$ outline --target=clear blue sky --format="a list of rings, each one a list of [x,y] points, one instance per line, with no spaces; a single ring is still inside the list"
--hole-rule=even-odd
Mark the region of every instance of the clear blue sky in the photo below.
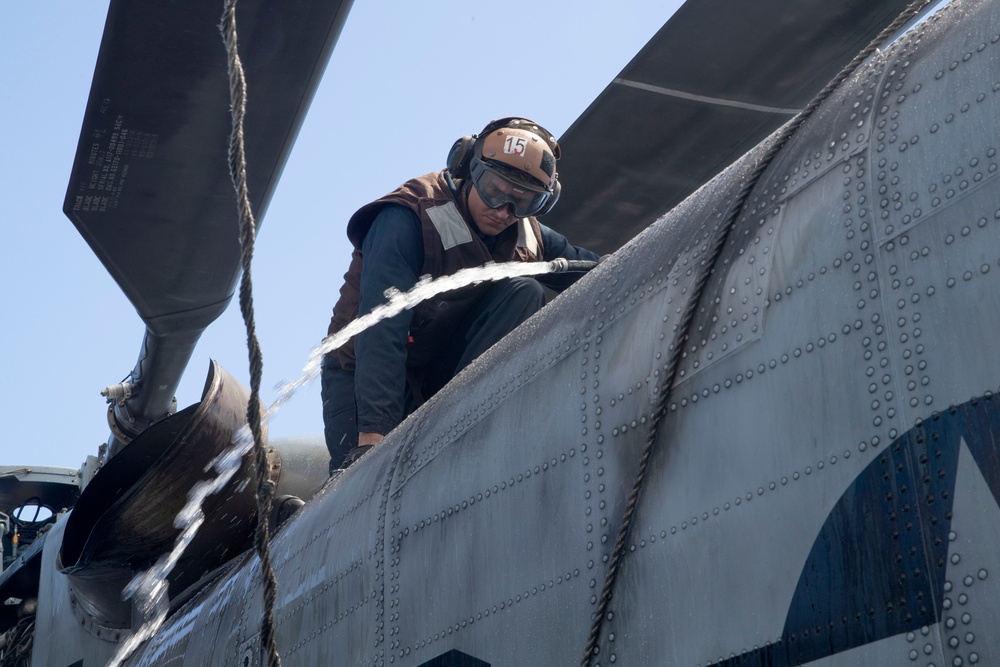
[[[558,135],[565,131],[680,5],[680,1],[535,0],[494,2],[356,0],[258,236],[254,268],[256,320],[264,356],[263,398],[270,403],[276,383],[297,377],[311,350],[323,337],[351,250],[343,231],[351,212],[410,177],[442,168],[451,143],[461,135],[475,133],[492,118],[518,114],[534,119]],[[107,11],[105,1],[49,0],[42,2],[6,2],[0,24],[0,124],[4,137],[0,176],[5,200],[0,209],[0,395],[3,417],[0,464],[77,467],[107,439],[106,404],[98,391],[121,380],[134,368],[144,330],[141,320],[61,210]],[[177,393],[180,408],[199,400],[210,357],[247,384],[247,358],[242,320],[236,300],[202,337]],[[271,436],[322,432],[319,387],[314,383],[297,395],[271,423]],[[400,79],[398,70],[414,62],[433,64],[452,61],[457,85],[445,104],[426,95],[423,82]],[[549,50],[525,54],[509,35],[516,30],[548,36]],[[499,54],[510,52],[508,67]]]

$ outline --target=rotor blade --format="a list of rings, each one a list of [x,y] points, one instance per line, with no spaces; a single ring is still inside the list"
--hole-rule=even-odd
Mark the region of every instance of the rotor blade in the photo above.
[[[162,385],[168,403],[200,333],[225,309],[233,293],[240,266],[239,222],[228,162],[230,107],[227,56],[218,27],[224,4],[197,0],[112,0],[64,205],[65,212],[137,310],[148,330],[143,355],[167,351],[165,361],[139,359],[165,377],[146,378],[144,391]],[[248,83],[245,135],[250,199],[258,224],[263,217],[287,157],[350,8],[351,0],[242,0],[237,9],[240,54]]]
[[[544,220],[545,224],[571,236],[574,242],[600,252],[614,251],[793,116],[907,5],[909,0],[759,0],[694,0],[686,2],[560,139],[565,157],[558,162],[562,193],[558,206]]]
[[[177,326],[171,321],[183,317],[191,326],[210,322],[231,296],[239,263],[238,221],[228,163],[230,125],[227,59],[218,28],[223,4],[189,0],[142,2],[112,1],[65,202],[64,210],[129,298],[150,329],[159,333]],[[259,220],[262,216],[349,8],[350,1],[290,0],[279,3],[245,0],[238,7],[240,48],[249,87],[246,132],[250,197]]]

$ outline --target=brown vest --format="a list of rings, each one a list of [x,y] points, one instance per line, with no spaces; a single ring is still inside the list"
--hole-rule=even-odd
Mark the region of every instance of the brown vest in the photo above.
[[[462,269],[481,266],[493,262],[526,261],[541,261],[544,256],[541,231],[535,217],[522,218],[498,235],[492,253],[480,239],[466,205],[468,183],[458,181],[453,183],[461,195],[454,197],[446,171],[425,175],[408,181],[391,193],[359,209],[348,222],[347,234],[354,247],[351,263],[344,279],[328,330],[328,335],[339,331],[358,315],[362,258],[361,248],[374,220],[383,207],[389,204],[403,205],[416,213],[421,222],[424,248],[424,259],[420,275],[429,275],[434,278],[453,274]],[[439,335],[447,335],[466,315],[486,286],[478,285],[440,294],[416,306],[410,330],[411,335],[420,340],[432,340]],[[352,339],[336,351],[343,369],[353,369],[355,358]]]

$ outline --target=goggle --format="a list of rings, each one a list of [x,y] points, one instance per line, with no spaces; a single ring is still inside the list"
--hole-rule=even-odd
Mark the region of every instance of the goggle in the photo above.
[[[521,183],[514,182],[478,158],[474,158],[471,162],[470,168],[472,180],[477,192],[484,203],[491,209],[498,209],[507,204],[511,204],[515,215],[520,218],[531,216],[541,210],[551,195],[549,191],[542,189],[534,189]]]

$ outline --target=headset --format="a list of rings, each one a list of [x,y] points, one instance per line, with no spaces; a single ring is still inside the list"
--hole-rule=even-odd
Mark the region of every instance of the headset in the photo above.
[[[553,136],[541,126],[531,120],[519,117],[506,117],[490,122],[478,135],[464,136],[455,141],[448,154],[447,161],[447,168],[452,177],[458,179],[470,178],[472,158],[481,158],[482,144],[479,139],[487,136],[495,130],[507,127],[516,127],[526,125],[520,129],[527,129],[545,140],[557,161],[561,156],[561,148]],[[558,200],[561,190],[561,186],[556,173],[556,178],[552,193],[538,212],[533,216],[540,216],[550,212]]]

